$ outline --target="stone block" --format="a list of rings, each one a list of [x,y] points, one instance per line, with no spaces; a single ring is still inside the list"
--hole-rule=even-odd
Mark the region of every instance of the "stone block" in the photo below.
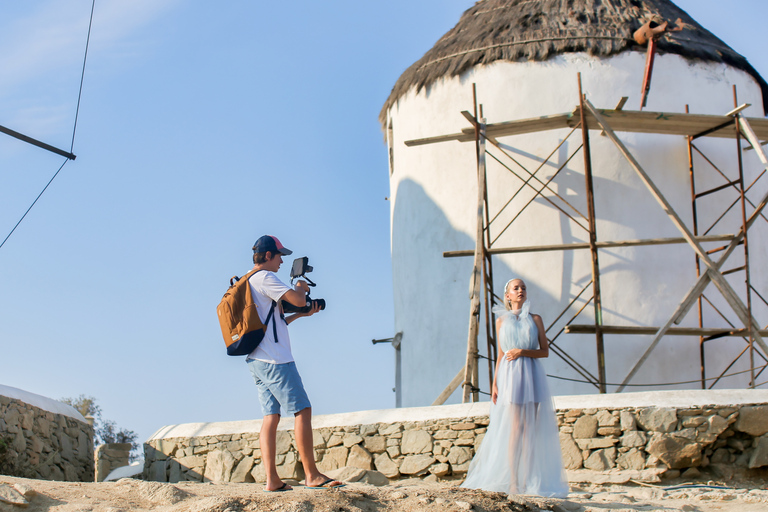
[[[424,454],[420,454],[418,455],[410,455],[404,458],[400,465],[400,473],[408,475],[419,475],[426,471],[426,470],[437,461],[432,456]]]
[[[574,424],[573,429],[574,427],[573,435],[574,439],[584,439],[595,438],[597,434],[598,422],[597,418],[592,415],[585,415],[578,418]]]
[[[645,467],[645,458],[638,448],[632,448],[625,453],[619,454],[616,460],[617,467],[624,470],[643,470]]]
[[[601,436],[620,436],[622,433],[622,429],[618,425],[614,427],[598,427],[597,434]]]
[[[581,451],[573,439],[569,434],[560,432],[559,437],[560,443],[564,467],[567,469],[578,469],[582,467],[583,463],[583,458],[581,454]]]
[[[365,474],[358,482],[376,486],[380,487],[389,485],[389,479],[385,475],[378,471],[373,470],[365,471]]]
[[[450,429],[453,430],[457,431],[464,430],[474,430],[477,426],[477,424],[473,422],[472,423],[468,422],[462,422],[460,423],[455,423],[450,425]]]
[[[735,459],[729,450],[725,448],[717,448],[713,453],[710,460],[711,464],[726,464],[730,463]]]
[[[357,444],[354,444],[350,449],[346,465],[349,466],[359,468],[365,470],[373,470],[373,457],[369,451]]]
[[[374,453],[381,453],[387,450],[386,440],[383,436],[376,435],[364,437],[364,446],[369,452]]]
[[[444,463],[438,463],[431,466],[430,465],[429,472],[438,477],[442,477],[446,476],[450,473],[451,469],[449,465]]]
[[[598,422],[598,427],[612,427],[620,425],[620,419],[609,412],[603,409],[598,411],[595,415]]]
[[[439,440],[450,439],[454,439],[458,438],[458,432],[451,430],[437,430],[433,435],[435,439]]]
[[[643,430],[650,431],[667,433],[675,430],[677,423],[677,418],[676,409],[672,408],[663,408],[652,407],[640,409],[635,416],[637,421]]]
[[[229,482],[231,477],[231,473],[235,463],[235,459],[230,452],[222,450],[214,450],[209,453],[206,459],[205,471],[203,475],[206,482]]]
[[[335,433],[331,435],[326,444],[327,447],[333,447],[344,444],[343,443],[343,435],[342,435]]]
[[[754,449],[748,463],[748,468],[756,468],[766,466],[768,466],[768,436],[756,439]]]
[[[168,463],[165,459],[160,461],[156,461],[151,463],[149,467],[148,475],[147,476],[150,481],[163,482],[167,482],[167,476],[166,472]]]
[[[323,458],[318,465],[321,471],[330,471],[344,467],[346,463],[349,451],[345,446],[335,446],[328,449],[324,455]]]
[[[342,468],[327,472],[327,477],[344,482],[351,483],[358,482],[366,475],[367,471],[358,467],[346,466]]]
[[[740,408],[738,418],[732,427],[737,431],[743,432],[756,437],[765,435],[768,431],[768,405],[759,405],[757,406],[745,406]]]
[[[433,439],[430,433],[423,430],[409,430],[404,432],[400,447],[403,454],[413,454],[428,453],[432,451]]]
[[[685,428],[695,428],[707,422],[707,417],[699,416],[693,416],[691,417],[683,417],[681,421],[681,425]]]
[[[403,431],[403,426],[399,423],[393,423],[395,424],[383,425],[379,428],[379,433],[384,436],[387,437],[391,436],[395,434]]]
[[[620,439],[622,447],[641,447],[646,445],[647,439],[645,432],[635,431],[628,431]]]
[[[254,482],[258,483],[262,483],[266,482],[266,473],[263,464],[255,464],[251,471],[251,475],[254,480]]]
[[[0,503],[6,503],[19,508],[24,508],[30,505],[25,497],[15,489],[6,483],[0,483]]]
[[[287,479],[304,480],[304,474],[303,467],[299,461],[294,459],[281,465],[277,466],[277,470],[278,476],[282,479]]]
[[[590,455],[584,462],[584,467],[594,471],[605,471],[612,468],[615,464],[617,450],[614,448],[608,448],[593,451]]]
[[[400,475],[399,468],[397,464],[393,461],[387,453],[383,453],[375,455],[374,463],[376,470],[380,472],[384,475],[389,478],[395,478]]]
[[[668,434],[660,434],[654,436],[649,442],[646,448],[646,452],[652,457],[654,457],[672,469],[680,469],[700,466],[702,459],[701,446],[694,441]]]
[[[276,454],[279,455],[286,454],[290,449],[292,443],[292,439],[289,431],[281,430],[276,431]]]
[[[344,434],[343,445],[348,448],[363,442],[363,438],[359,435],[355,433]]]
[[[472,453],[468,448],[459,446],[453,446],[448,455],[448,459],[452,466],[462,464],[472,459]]]
[[[235,466],[231,476],[230,481],[236,483],[249,483],[255,481],[251,474],[254,464],[254,459],[250,457],[245,457]]]
[[[575,439],[576,444],[583,450],[590,450],[613,447],[618,441],[618,438],[606,437],[597,437],[599,438],[583,439]]]
[[[321,432],[317,430],[313,430],[313,448],[315,449],[324,448],[326,447],[326,443],[324,438]]]

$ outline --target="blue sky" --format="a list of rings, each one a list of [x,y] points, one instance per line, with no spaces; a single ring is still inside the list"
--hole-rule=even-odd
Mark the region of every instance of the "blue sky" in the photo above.
[[[74,149],[77,159],[68,163],[0,251],[0,383],[53,398],[94,395],[107,418],[145,439],[163,425],[261,418],[255,388],[242,358],[227,358],[214,310],[232,275],[248,271],[251,245],[263,233],[275,234],[298,256],[308,255],[317,287],[312,295],[328,300],[327,311],[291,325],[294,353],[317,414],[394,407],[394,354],[389,345],[371,345],[371,339],[393,336],[387,156],[377,116],[398,76],[456,23],[472,0],[291,2],[144,0],[97,0]],[[90,0],[43,0],[35,2],[3,2],[0,10],[0,124],[69,151],[91,4]],[[0,134],[0,241],[4,239],[63,162],[63,158]],[[767,78],[768,58],[761,49],[768,4],[756,1],[681,0],[676,3],[750,61]],[[287,281],[290,260],[280,273]]]

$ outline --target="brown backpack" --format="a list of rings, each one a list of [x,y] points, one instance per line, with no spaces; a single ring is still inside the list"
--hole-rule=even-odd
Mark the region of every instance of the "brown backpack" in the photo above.
[[[218,316],[228,355],[233,356],[249,355],[260,343],[264,337],[267,326],[274,315],[276,301],[273,302],[265,322],[261,321],[257,311],[257,306],[254,302],[248,282],[249,278],[260,270],[252,270],[240,278],[235,276],[230,279],[230,286],[217,307]],[[274,338],[277,343],[276,325],[273,320],[273,328]]]

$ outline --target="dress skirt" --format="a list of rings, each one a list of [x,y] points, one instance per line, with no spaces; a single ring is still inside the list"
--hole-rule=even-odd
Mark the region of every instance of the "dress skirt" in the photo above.
[[[563,465],[555,413],[543,366],[538,359],[521,357],[512,361],[502,359],[496,379],[499,392],[496,404],[491,404],[489,426],[478,450],[469,467],[468,475],[461,487],[481,489],[512,494],[526,494],[547,497],[566,497],[569,490]]]

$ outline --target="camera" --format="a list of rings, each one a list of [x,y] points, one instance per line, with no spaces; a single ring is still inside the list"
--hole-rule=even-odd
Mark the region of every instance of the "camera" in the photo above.
[[[306,277],[306,273],[311,272],[314,268],[308,264],[308,257],[301,257],[294,260],[290,274],[292,286],[295,279],[300,278],[304,278],[309,286],[313,287],[317,285]],[[284,300],[282,302],[283,311],[286,313],[305,313],[310,311],[314,305],[318,306],[320,310],[324,310],[327,302],[323,299],[312,299],[307,292],[305,306],[296,306]]]

